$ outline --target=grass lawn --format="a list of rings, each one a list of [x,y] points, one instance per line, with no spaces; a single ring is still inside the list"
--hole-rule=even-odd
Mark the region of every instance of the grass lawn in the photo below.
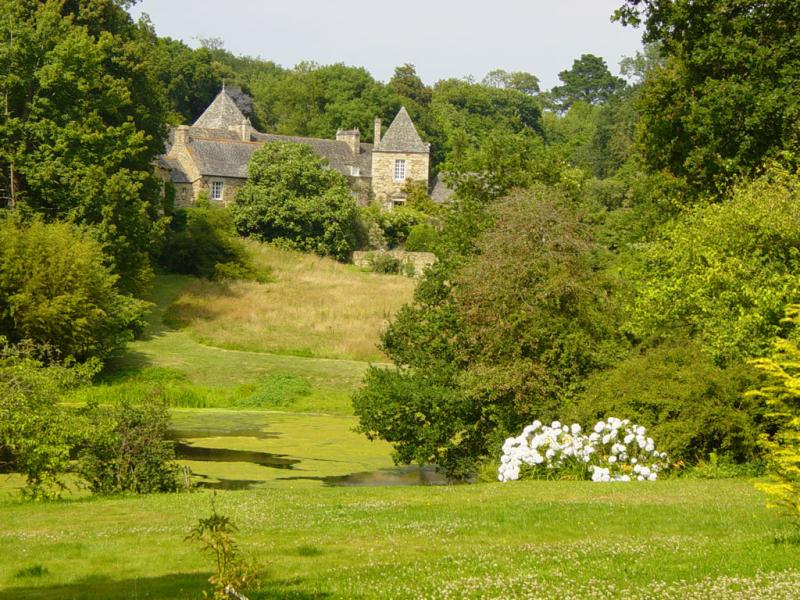
[[[262,588],[247,595],[253,598],[797,598],[800,587],[800,546],[789,525],[764,507],[763,497],[743,480],[676,480],[623,485],[576,482],[526,482],[430,487],[292,489],[284,487],[218,493],[218,510],[239,524],[241,546],[264,565]],[[0,600],[96,598],[198,598],[212,564],[183,538],[197,519],[210,513],[210,492],[173,495],[73,500],[43,505],[0,500]]]
[[[160,276],[153,298],[155,308],[145,335],[111,363],[99,382],[66,398],[70,402],[136,400],[159,393],[173,406],[173,430],[182,443],[183,460],[204,485],[219,485],[217,509],[238,524],[240,546],[262,565],[262,587],[248,594],[249,599],[284,598],[742,598],[797,599],[800,595],[800,533],[764,506],[764,498],[745,480],[677,480],[613,485],[584,482],[514,482],[455,486],[331,487],[332,478],[390,467],[389,444],[369,441],[352,431],[356,422],[348,399],[369,363],[349,358],[379,360],[374,347],[383,318],[411,294],[412,281],[363,273],[329,261],[254,246],[254,257],[273,268],[273,284],[211,284],[180,276]],[[146,599],[198,598],[211,572],[212,561],[184,539],[193,525],[211,512],[211,492],[102,498],[75,491],[60,502],[37,504],[19,501],[20,476],[0,474],[0,600]]]
[[[388,317],[411,299],[416,281],[407,277],[369,273],[327,258],[282,250],[252,242],[246,246],[256,265],[272,273],[271,283],[191,281],[171,305],[166,314],[168,322],[184,326],[193,339],[221,348],[303,356],[380,362],[386,359],[376,347],[378,336]]]
[[[72,395],[67,401],[82,402],[94,397],[101,401],[140,398],[155,390],[162,394],[172,406],[200,408],[206,407],[257,408],[336,414],[352,414],[350,396],[360,383],[369,363],[356,360],[324,358],[229,349],[200,342],[192,325],[176,329],[164,324],[165,314],[185,297],[187,291],[203,285],[219,285],[200,282],[194,278],[176,275],[158,276],[151,301],[155,304],[143,338],[129,344],[123,355],[111,361],[96,385]],[[347,270],[347,266],[335,264],[358,280],[363,276],[376,277],[380,276]],[[374,348],[377,341],[377,331],[368,343]],[[403,285],[412,285],[411,280],[405,279]]]

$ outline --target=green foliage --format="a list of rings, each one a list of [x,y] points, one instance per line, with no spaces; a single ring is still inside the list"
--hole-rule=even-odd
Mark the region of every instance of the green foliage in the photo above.
[[[209,279],[268,279],[268,274],[260,274],[250,265],[242,243],[236,236],[231,214],[226,208],[212,204],[206,199],[201,198],[195,206],[180,210],[175,216],[161,256],[161,264],[173,272],[188,274]]]
[[[579,59],[575,59],[570,70],[565,70],[559,73],[559,78],[563,84],[555,87],[549,93],[559,109],[563,111],[569,109],[575,102],[580,101],[590,104],[601,104],[607,101],[617,92],[626,86],[624,80],[611,74],[604,60],[600,57],[590,54],[583,54]]]
[[[627,0],[616,15],[624,23],[645,23],[645,41],[661,41],[661,51],[668,57],[664,66],[651,72],[644,86],[640,107],[642,112],[642,144],[647,165],[655,169],[665,168],[689,181],[695,189],[716,193],[724,191],[741,175],[752,175],[765,160],[779,156],[782,150],[796,150],[800,101],[795,91],[800,58],[800,4],[791,0],[767,0],[756,3],[746,0],[719,2],[715,0]]]
[[[776,430],[772,436],[764,435],[762,439],[768,462],[768,468],[772,477],[772,482],[757,485],[771,498],[771,505],[780,509],[795,521],[800,521],[800,368],[800,351],[795,340],[779,338],[775,341],[771,357],[756,359],[753,364],[770,378],[769,383],[752,394],[765,401],[769,409],[768,415],[776,425]],[[786,311],[786,319],[796,327],[800,322],[800,305],[790,305]]]
[[[105,358],[133,338],[134,333],[142,329],[148,304],[119,292],[116,286],[118,279],[106,265],[101,245],[86,232],[66,223],[46,224],[37,219],[25,225],[15,218],[0,219],[0,333],[14,344],[27,339],[52,348],[62,359],[70,356],[82,361],[91,357]]]
[[[394,442],[398,460],[432,462],[459,476],[470,475],[478,461],[504,436],[536,418],[556,417],[569,397],[581,388],[583,379],[592,371],[610,364],[619,351],[612,323],[616,314],[613,286],[599,271],[601,263],[584,227],[567,207],[563,197],[551,189],[541,187],[516,193],[491,209],[493,225],[478,237],[475,256],[466,260],[446,256],[427,272],[416,290],[414,303],[401,309],[383,336],[384,350],[401,370],[371,371],[353,401],[362,432]]]
[[[231,210],[238,233],[264,241],[275,241],[294,248],[331,256],[341,260],[347,259],[356,247],[360,231],[357,208],[344,176],[325,165],[307,144],[271,143],[254,152],[249,165],[249,180],[238,191]]]
[[[380,240],[390,249],[402,245],[406,240],[412,228],[419,224],[428,221],[428,215],[410,206],[402,206],[396,207],[391,210],[383,210],[376,202],[367,206],[359,208],[359,216],[364,228],[368,230],[373,227],[377,227],[380,231]]]
[[[540,89],[538,76],[525,72],[508,72],[502,69],[495,69],[487,73],[481,84],[488,86],[515,90],[533,96],[539,93]]]
[[[85,424],[67,409],[59,404],[61,394],[66,390],[87,381],[98,366],[93,362],[80,367],[70,367],[53,364],[46,366],[41,362],[30,357],[32,348],[14,348],[6,346],[0,350],[0,464],[5,461],[5,467],[23,474],[28,482],[23,494],[37,500],[58,498],[65,487],[63,476],[70,468],[70,452],[86,434]]]
[[[240,592],[258,585],[258,579],[255,565],[242,557],[238,544],[235,539],[238,529],[231,519],[216,512],[215,495],[212,499],[212,513],[209,517],[199,519],[198,523],[192,530],[185,540],[195,542],[199,545],[201,551],[213,555],[216,571],[208,580],[214,589],[211,597],[215,600],[227,600],[232,597],[240,597]],[[204,591],[203,597],[208,597]]]
[[[321,66],[314,63],[304,62],[287,71],[262,61],[260,70],[251,77],[249,83],[259,120],[267,129],[286,134],[326,138],[332,138],[338,129],[360,129],[365,141],[372,141],[373,120],[376,115],[390,120],[399,108],[399,103],[384,85],[376,81],[364,67],[351,67],[341,64]]]
[[[170,420],[167,405],[150,398],[139,404],[124,402],[109,407],[91,403],[82,411],[91,425],[91,435],[80,450],[77,470],[94,493],[107,494],[130,492],[139,493],[174,492],[184,486],[179,477],[181,468],[176,464],[173,443],[167,439]]]
[[[796,176],[778,170],[756,181],[739,186],[726,204],[694,208],[685,213],[672,225],[662,229],[662,238],[644,249],[644,260],[634,279],[638,293],[633,306],[631,329],[641,338],[670,337],[680,334],[698,340],[720,365],[743,358],[761,355],[782,329],[783,306],[800,296],[800,280],[797,276],[800,265],[800,213],[796,210],[800,198]]]
[[[412,252],[430,252],[434,250],[438,239],[438,233],[434,226],[427,223],[423,223],[413,226],[409,232],[405,245],[406,250]]]
[[[173,121],[178,124],[194,122],[208,106],[219,91],[221,79],[211,51],[203,47],[193,50],[181,41],[166,37],[158,39],[153,58],[154,68],[159,81],[171,103],[175,114]]]
[[[567,419],[583,423],[590,423],[608,416],[621,414],[646,427],[662,451],[666,451],[671,459],[695,463],[714,453],[721,453],[737,463],[752,461],[759,456],[758,437],[764,426],[764,405],[754,398],[743,398],[744,392],[755,384],[756,378],[752,370],[740,364],[724,368],[717,367],[697,343],[681,340],[672,344],[644,350],[614,365],[610,370],[596,373],[587,379],[584,391],[568,413]]]
[[[113,262],[113,269],[121,276],[120,285],[126,291],[142,291],[151,279],[150,258],[162,234],[164,221],[159,213],[161,184],[152,172],[152,161],[163,149],[167,103],[151,66],[155,35],[145,24],[135,25],[121,4],[114,0],[82,0],[78,2],[18,0],[1,0],[0,13],[0,86],[4,91],[6,107],[0,118],[0,194],[22,210],[44,215],[46,219],[67,218],[93,227]]]

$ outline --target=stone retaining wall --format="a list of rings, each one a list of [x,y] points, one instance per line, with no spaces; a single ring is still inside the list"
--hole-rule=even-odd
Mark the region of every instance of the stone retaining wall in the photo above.
[[[357,251],[353,253],[353,264],[362,267],[369,267],[373,258],[378,255],[387,255],[397,259],[404,263],[409,262],[414,265],[415,276],[420,276],[426,267],[433,264],[436,260],[435,254],[428,252],[409,252],[401,250],[395,250],[383,251],[378,250],[374,251]]]

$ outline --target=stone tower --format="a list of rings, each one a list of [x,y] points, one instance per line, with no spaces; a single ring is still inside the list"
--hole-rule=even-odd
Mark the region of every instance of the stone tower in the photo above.
[[[405,203],[404,189],[409,181],[424,183],[427,191],[429,177],[430,145],[422,141],[406,109],[402,107],[389,127],[384,136],[380,137],[379,125],[376,125],[376,137],[372,154],[372,189],[375,199],[387,209]]]

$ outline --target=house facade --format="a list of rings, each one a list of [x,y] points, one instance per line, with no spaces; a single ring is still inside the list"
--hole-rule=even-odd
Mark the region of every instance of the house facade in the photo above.
[[[171,129],[167,152],[157,160],[160,176],[174,185],[176,206],[188,206],[196,202],[202,192],[206,192],[211,200],[227,204],[233,201],[237,189],[246,182],[249,162],[253,152],[265,144],[273,142],[290,142],[308,145],[334,169],[346,176],[359,203],[365,204],[375,200],[388,210],[405,202],[405,188],[409,182],[420,182],[432,191],[429,179],[430,146],[421,139],[406,109],[402,107],[384,134],[379,119],[375,119],[374,144],[361,142],[359,129],[337,131],[335,139],[324,139],[261,133],[256,130],[224,88],[193,125],[183,125]]]

